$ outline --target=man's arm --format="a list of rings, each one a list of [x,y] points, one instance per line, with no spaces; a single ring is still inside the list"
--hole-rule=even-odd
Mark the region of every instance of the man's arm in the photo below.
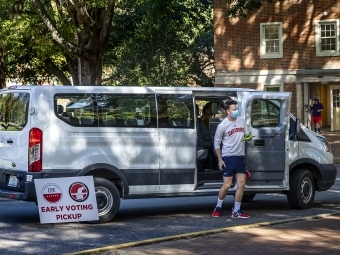
[[[223,135],[223,131],[220,123],[217,128],[214,139],[214,146],[216,153],[216,154],[218,158],[218,165],[220,170],[222,170],[225,165],[225,164],[222,157],[220,146],[222,139]]]
[[[324,110],[323,104],[320,103],[320,111]]]

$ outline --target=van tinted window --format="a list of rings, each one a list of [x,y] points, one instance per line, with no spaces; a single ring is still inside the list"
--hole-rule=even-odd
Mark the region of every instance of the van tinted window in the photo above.
[[[194,128],[194,114],[193,99],[191,95],[164,95],[162,94],[157,96],[157,102],[159,118],[159,127],[164,128]]]
[[[20,131],[26,126],[28,118],[29,100],[30,97],[28,93],[5,93],[0,95],[0,130],[13,131]]]
[[[150,128],[156,128],[157,126],[156,118],[157,118],[156,112],[155,99],[155,95],[147,95],[149,94],[141,95],[126,95],[98,94],[98,101],[99,125],[105,127],[136,127],[141,128],[145,127]]]
[[[55,97],[55,112],[58,117],[67,123],[73,126],[96,127],[129,127],[148,128],[157,126],[156,117],[155,95],[142,95],[98,94],[57,94]]]
[[[97,110],[95,106],[95,101],[96,97],[95,94],[59,94],[55,96],[55,108],[57,116],[67,123],[74,126],[98,126]]]

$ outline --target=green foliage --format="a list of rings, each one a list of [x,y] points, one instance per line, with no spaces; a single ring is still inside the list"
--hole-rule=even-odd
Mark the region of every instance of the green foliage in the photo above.
[[[7,2],[6,9],[5,7],[6,13],[0,23],[0,36],[4,39],[1,46],[5,48],[5,62],[7,78],[16,80],[25,84],[40,84],[48,82],[49,83],[55,76],[47,70],[46,65],[47,61],[52,61],[61,68],[66,65],[65,57],[64,56],[65,52],[51,40],[47,29],[42,22],[34,7],[28,1],[26,4],[24,10],[19,17],[11,14],[12,2]]]
[[[114,25],[110,42],[109,50],[106,55],[104,61],[105,65],[113,67],[107,71],[107,76],[106,83],[115,85],[182,86],[186,86],[190,83],[195,83],[201,86],[209,86],[213,85],[213,79],[212,75],[208,76],[197,67],[200,65],[198,55],[206,54],[206,46],[212,53],[213,45],[212,14],[212,1],[196,1],[192,0],[182,1],[166,0],[162,1],[150,0],[148,1],[138,1],[122,6],[122,9],[127,10],[117,14],[114,18]],[[208,57],[213,61],[213,56],[211,53]],[[200,79],[194,79],[191,77],[200,77]],[[192,64],[196,64],[195,68]]]
[[[84,50],[88,50],[87,58],[98,58],[93,61],[103,63],[103,83],[109,85],[186,86],[190,84],[202,86],[213,86],[213,23],[212,0],[186,0],[182,1],[168,0],[125,0],[116,2],[108,48],[102,60],[100,54],[93,54],[99,47],[93,44],[100,40],[96,33],[102,24],[102,12],[107,6],[107,0],[90,0],[76,1],[65,7],[65,1],[53,0],[51,1],[40,1],[51,19],[57,30],[71,46],[80,46]],[[49,82],[56,79],[58,71],[68,78],[72,77],[74,81],[78,81],[77,64],[78,57],[82,57],[82,51],[72,52],[52,38],[51,33],[47,28],[32,1],[13,0],[0,2],[0,36],[2,40],[0,46],[5,48],[5,61],[7,78],[18,79],[24,83],[32,83],[39,84]],[[96,27],[87,26],[86,21],[78,16],[74,3],[78,3],[86,9],[95,23]],[[15,5],[13,9],[21,15],[12,15],[13,2]],[[102,43],[101,48],[107,47]]]
[[[226,2],[228,6],[227,15],[235,18],[236,17],[246,17],[251,14],[255,13],[257,11],[261,8],[263,4],[272,4],[278,2],[282,2],[285,0],[226,0]]]

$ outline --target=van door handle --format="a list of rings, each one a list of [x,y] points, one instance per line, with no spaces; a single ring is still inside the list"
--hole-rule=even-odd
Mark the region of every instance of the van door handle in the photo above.
[[[13,144],[13,140],[10,139],[8,140],[7,141],[8,144]]]
[[[257,139],[255,140],[254,141],[254,146],[265,146],[265,140],[260,139],[262,140]]]
[[[272,134],[261,134],[260,137],[263,138],[272,138],[275,136]]]

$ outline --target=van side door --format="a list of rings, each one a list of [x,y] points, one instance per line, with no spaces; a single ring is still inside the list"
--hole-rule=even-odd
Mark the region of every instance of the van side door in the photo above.
[[[189,192],[195,190],[196,150],[196,145],[197,137],[194,118],[194,107],[193,98],[191,92],[185,91],[167,92],[169,91],[160,91],[157,95],[158,120],[159,138],[160,188],[159,193]]]
[[[288,160],[289,132],[289,117],[290,111],[291,93],[254,92],[242,100],[246,110],[245,115],[248,131],[255,135],[251,141],[246,142],[246,160],[248,169],[251,174],[251,180],[247,180],[246,188],[252,188],[261,189],[272,188],[282,189],[287,187],[288,183],[288,169],[289,165]]]

